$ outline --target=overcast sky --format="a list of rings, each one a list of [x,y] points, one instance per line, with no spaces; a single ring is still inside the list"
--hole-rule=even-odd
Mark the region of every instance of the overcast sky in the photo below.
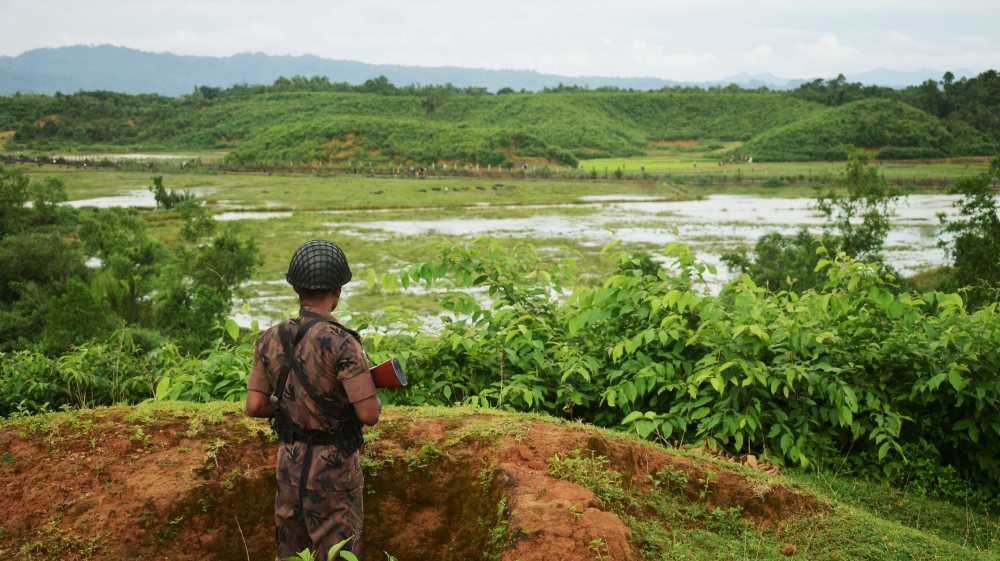
[[[676,80],[712,80],[742,72],[770,72],[780,77],[800,78],[862,72],[881,67],[909,71],[925,68],[940,70],[966,68],[974,72],[1000,67],[1000,0],[728,0],[594,1],[511,0],[504,2],[433,1],[241,0],[126,0],[0,0],[0,54],[11,56],[35,48],[82,44],[111,44],[151,51],[195,55],[225,56],[248,51],[279,55],[312,54],[327,58],[409,65],[531,70],[562,75],[645,76]]]

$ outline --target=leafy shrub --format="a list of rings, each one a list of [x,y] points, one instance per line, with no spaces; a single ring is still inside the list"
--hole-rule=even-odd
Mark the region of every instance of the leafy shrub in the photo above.
[[[762,187],[772,188],[776,188],[785,187],[786,183],[781,179],[777,177],[770,177],[760,183]]]
[[[954,260],[945,286],[953,290],[965,289],[968,302],[974,308],[992,302],[996,302],[1000,293],[1000,215],[995,193],[991,185],[993,178],[990,173],[983,172],[974,176],[960,179],[950,188],[949,193],[962,195],[962,199],[954,203],[959,210],[957,221],[946,222],[942,217],[948,237],[940,243]],[[993,168],[993,173],[1000,175],[998,168]]]
[[[675,273],[644,274],[640,269],[624,267],[599,287],[577,289],[564,301],[557,296],[574,273],[570,262],[541,263],[531,247],[504,248],[494,241],[480,240],[468,246],[442,246],[442,260],[401,271],[396,283],[433,282],[455,286],[442,302],[454,314],[440,335],[427,335],[409,313],[388,311],[377,318],[356,317],[351,325],[371,331],[364,344],[376,362],[397,355],[406,367],[411,384],[386,398],[398,404],[476,404],[570,416],[600,425],[633,430],[644,437],[693,443],[706,439],[736,454],[751,452],[780,463],[804,466],[847,458],[858,473],[879,477],[899,472],[914,457],[903,457],[913,443],[926,442],[925,456],[993,494],[1000,491],[998,420],[992,404],[1000,403],[993,349],[1000,335],[996,306],[969,314],[957,294],[893,295],[879,270],[841,254],[820,260],[816,267],[826,272],[828,284],[824,291],[776,292],[760,288],[746,276],[730,283],[719,297],[705,296],[692,285],[708,267],[696,263],[683,245],[668,246]],[[483,309],[463,289],[485,285],[495,304]],[[634,257],[620,252],[611,258],[624,264]]]

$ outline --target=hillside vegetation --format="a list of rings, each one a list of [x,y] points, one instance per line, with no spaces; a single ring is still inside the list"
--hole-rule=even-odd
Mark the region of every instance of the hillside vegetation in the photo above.
[[[805,85],[801,91],[778,93],[762,90],[677,88],[645,92],[560,88],[537,93],[503,91],[493,96],[481,88],[456,88],[451,86],[397,87],[381,77],[359,86],[332,83],[320,78],[279,79],[273,86],[239,86],[225,90],[203,87],[184,97],[90,92],[51,96],[17,95],[0,98],[0,131],[15,131],[6,144],[7,150],[80,151],[230,149],[231,163],[372,163],[428,165],[432,162],[508,166],[528,157],[573,167],[586,158],[633,156],[646,152],[654,141],[694,139],[749,143],[730,155],[750,155],[757,161],[843,159],[842,142],[883,150],[885,158],[921,158],[966,155],[991,155],[1000,150],[1000,82],[990,74],[932,89],[853,89],[838,83]],[[722,145],[709,143],[705,148],[717,154]]]
[[[894,100],[868,99],[817,112],[789,124],[769,130],[753,138],[738,149],[738,153],[767,161],[845,160],[847,155],[844,145],[879,148],[875,157],[879,159],[902,159],[939,158],[958,153],[988,153],[988,148],[973,141],[968,137],[958,140],[934,117],[920,110]]]

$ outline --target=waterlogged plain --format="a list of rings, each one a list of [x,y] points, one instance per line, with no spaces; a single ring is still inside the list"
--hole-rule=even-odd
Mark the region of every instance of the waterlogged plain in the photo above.
[[[317,236],[336,240],[351,257],[359,281],[349,286],[344,311],[371,311],[387,305],[403,305],[428,318],[439,312],[438,293],[409,289],[390,294],[369,293],[363,280],[369,271],[386,272],[435,257],[434,240],[461,241],[484,235],[495,236],[510,244],[526,241],[553,255],[574,255],[580,265],[582,282],[597,282],[611,267],[600,255],[600,249],[613,240],[621,240],[626,248],[654,253],[673,241],[688,243],[700,259],[717,267],[718,274],[707,276],[707,290],[718,289],[729,277],[720,260],[722,253],[751,249],[759,237],[774,230],[790,234],[803,227],[820,233],[825,219],[812,208],[812,187],[797,186],[775,189],[712,186],[708,188],[649,181],[504,181],[481,178],[428,178],[238,174],[172,174],[165,177],[167,187],[192,192],[207,202],[216,219],[257,239],[265,263],[243,291],[252,313],[240,315],[240,323],[248,324],[252,316],[267,324],[294,308],[294,294],[283,280],[288,257],[300,243]],[[907,276],[944,264],[946,256],[938,245],[939,213],[954,214],[954,197],[926,191],[910,195],[899,202],[884,252],[887,261]],[[36,179],[55,171],[66,183],[74,206],[156,206],[152,194],[142,186],[145,174],[70,170],[48,166],[32,172]],[[150,234],[166,241],[178,236],[179,219],[150,221]]]
[[[765,198],[747,195],[711,195],[701,200],[591,203],[583,205],[551,205],[314,212],[296,212],[290,216],[250,219],[255,214],[227,212],[216,217],[245,218],[236,226],[255,237],[264,248],[265,262],[256,284],[249,286],[251,308],[265,323],[294,307],[294,295],[282,279],[288,256],[302,241],[319,236],[336,240],[351,255],[359,278],[363,279],[369,269],[382,273],[434,257],[434,240],[460,241],[487,235],[498,237],[508,244],[527,242],[554,256],[575,255],[580,266],[581,282],[596,282],[608,272],[610,264],[599,256],[602,248],[611,241],[621,240],[626,247],[655,254],[672,241],[688,243],[702,261],[716,266],[719,274],[706,276],[706,289],[717,290],[729,277],[720,260],[721,253],[751,249],[758,238],[772,230],[790,234],[803,227],[817,233],[822,231],[824,220],[808,199]],[[938,245],[938,213],[954,214],[953,197],[945,195],[910,195],[896,206],[893,227],[886,242],[885,260],[906,276],[944,264],[946,255]],[[405,306],[426,317],[439,311],[435,293],[413,288],[390,294],[370,293],[361,281],[350,286],[345,303],[345,311],[369,311],[388,304]],[[165,237],[178,226],[170,224],[158,227]]]

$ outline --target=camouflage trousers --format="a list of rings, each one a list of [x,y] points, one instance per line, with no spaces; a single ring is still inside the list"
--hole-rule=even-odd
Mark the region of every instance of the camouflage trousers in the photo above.
[[[360,556],[361,538],[363,526],[363,487],[345,490],[318,490],[308,489],[303,504],[303,526],[297,520],[296,513],[299,507],[299,487],[278,480],[275,501],[275,511],[277,552],[276,561],[281,561],[306,549],[311,550],[319,560],[326,561],[328,549],[351,536],[355,536],[344,549]]]

